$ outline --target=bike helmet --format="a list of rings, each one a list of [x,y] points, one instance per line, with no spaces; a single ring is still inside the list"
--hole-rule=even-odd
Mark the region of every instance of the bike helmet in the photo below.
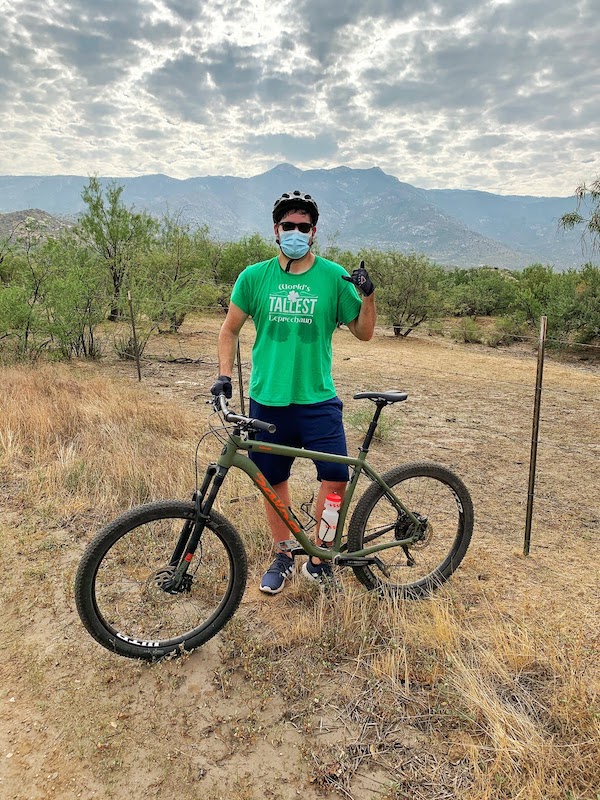
[[[298,190],[294,190],[296,191],[283,193],[282,196],[275,201],[273,209],[273,221],[277,225],[287,211],[291,209],[300,209],[304,210],[310,215],[313,226],[317,224],[319,213],[317,204],[310,194],[306,194]]]

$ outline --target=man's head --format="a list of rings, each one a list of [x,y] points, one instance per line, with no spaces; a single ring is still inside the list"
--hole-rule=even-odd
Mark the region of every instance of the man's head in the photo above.
[[[284,254],[288,257],[295,260],[302,258],[308,251],[313,242],[316,231],[316,225],[319,215],[318,206],[311,196],[297,190],[293,192],[285,193],[275,202],[273,210],[274,230],[276,240]]]
[[[273,209],[273,221],[276,226],[279,224],[286,214],[292,211],[303,211],[309,216],[314,228],[317,224],[319,213],[317,204],[311,195],[297,190],[285,193],[275,201]]]

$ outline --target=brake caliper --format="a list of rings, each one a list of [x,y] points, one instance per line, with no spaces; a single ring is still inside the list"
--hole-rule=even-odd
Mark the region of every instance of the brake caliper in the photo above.
[[[193,580],[193,576],[186,572],[181,578],[179,585],[176,585],[174,580],[175,576],[175,567],[169,566],[161,569],[156,572],[152,581],[155,586],[166,593],[174,595],[186,592],[190,592]]]

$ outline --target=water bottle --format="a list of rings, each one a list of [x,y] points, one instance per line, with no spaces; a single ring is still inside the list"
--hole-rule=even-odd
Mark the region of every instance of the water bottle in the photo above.
[[[333,542],[335,537],[340,507],[342,501],[340,495],[333,493],[326,496],[325,502],[319,529],[319,538],[322,542],[327,543]]]

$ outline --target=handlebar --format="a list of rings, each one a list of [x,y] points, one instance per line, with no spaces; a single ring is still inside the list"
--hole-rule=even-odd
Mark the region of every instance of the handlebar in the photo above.
[[[227,397],[222,393],[212,399],[212,403],[216,410],[221,412],[226,421],[251,429],[265,431],[272,434],[276,432],[276,428],[275,424],[256,419],[235,414],[228,410]]]

